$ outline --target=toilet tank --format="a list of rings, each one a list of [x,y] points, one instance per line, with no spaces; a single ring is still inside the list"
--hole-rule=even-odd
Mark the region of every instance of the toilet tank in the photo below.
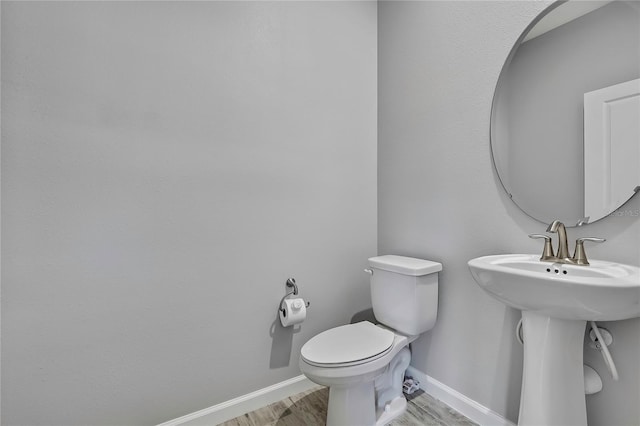
[[[411,335],[418,335],[427,331],[433,327],[437,318],[438,295],[438,271],[442,271],[442,264],[422,259],[391,255],[371,257],[369,263],[372,272],[371,279],[371,295],[373,311],[377,320],[381,323],[404,334]]]

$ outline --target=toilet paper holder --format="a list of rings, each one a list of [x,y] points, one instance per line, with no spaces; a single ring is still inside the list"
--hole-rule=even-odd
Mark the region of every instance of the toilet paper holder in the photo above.
[[[288,278],[286,282],[286,286],[289,288],[293,288],[293,290],[289,292],[286,293],[281,300],[280,304],[279,305],[279,311],[283,312],[284,314],[285,310],[283,307],[283,304],[287,297],[294,295],[294,296],[298,295],[298,288],[296,282],[294,278]],[[307,309],[310,305],[310,303],[308,300],[306,304]]]

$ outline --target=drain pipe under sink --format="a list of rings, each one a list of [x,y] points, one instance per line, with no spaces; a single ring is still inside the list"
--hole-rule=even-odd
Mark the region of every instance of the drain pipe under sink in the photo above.
[[[595,321],[591,321],[590,324],[592,329],[595,334],[596,338],[595,344],[595,348],[601,351],[604,361],[612,377],[615,381],[619,380],[618,372],[612,357],[608,349],[607,344],[600,331]]]

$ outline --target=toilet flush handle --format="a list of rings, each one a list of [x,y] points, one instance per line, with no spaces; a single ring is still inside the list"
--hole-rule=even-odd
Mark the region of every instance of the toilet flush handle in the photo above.
[[[364,272],[369,273],[367,274],[373,275],[373,270],[371,269],[366,268],[368,269],[364,269]]]

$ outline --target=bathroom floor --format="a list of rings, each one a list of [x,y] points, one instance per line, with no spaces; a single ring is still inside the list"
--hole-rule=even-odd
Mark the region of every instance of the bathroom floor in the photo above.
[[[221,424],[227,426],[321,426],[325,424],[328,395],[328,387],[317,387],[282,400],[257,410],[235,418]],[[400,426],[471,426],[476,424],[423,391],[419,390],[407,398],[408,402],[407,411],[400,417],[390,424]]]

